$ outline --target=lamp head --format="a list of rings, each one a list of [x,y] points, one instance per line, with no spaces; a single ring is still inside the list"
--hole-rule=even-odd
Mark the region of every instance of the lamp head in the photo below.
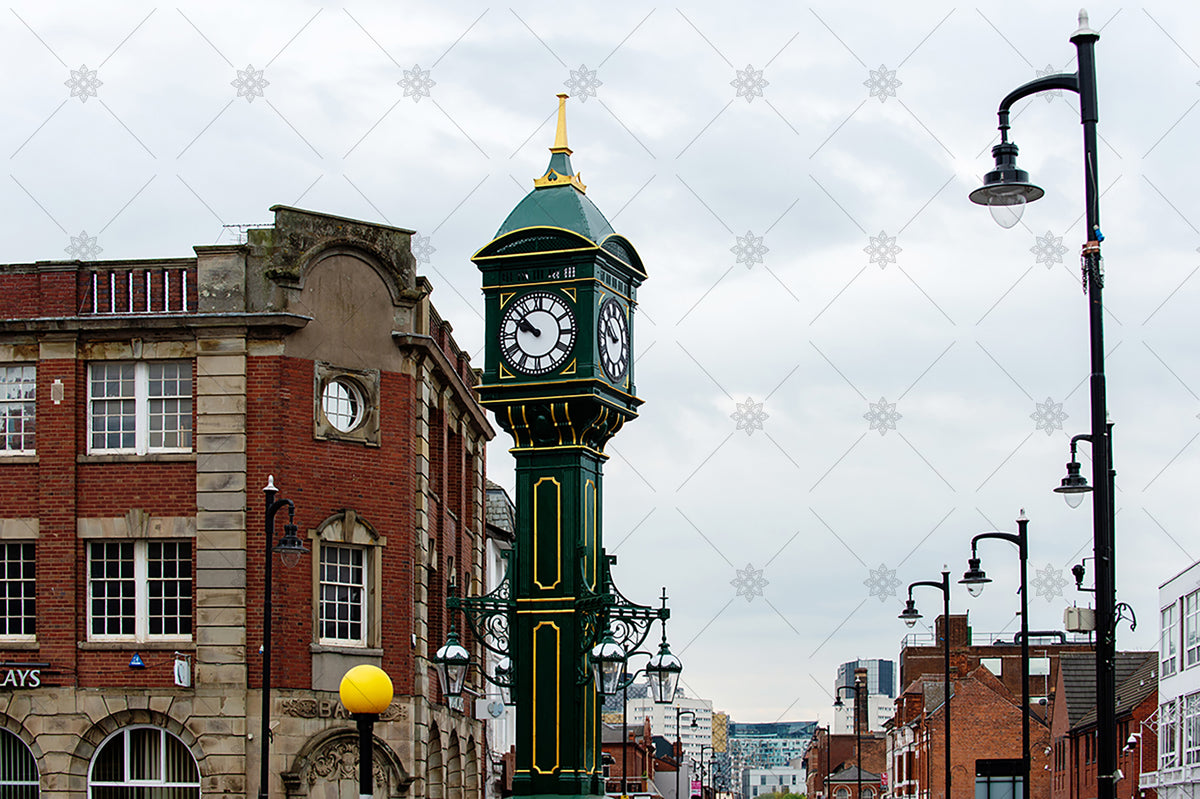
[[[1063,494],[1065,500],[1070,507],[1078,507],[1083,499],[1083,494],[1093,491],[1086,478],[1080,472],[1080,464],[1073,460],[1067,464],[1067,475],[1062,479],[1059,487],[1053,489],[1055,493]]]
[[[622,647],[616,643],[609,630],[600,642],[591,649],[590,656],[596,690],[603,695],[614,695],[619,689],[626,662],[626,654]]]
[[[461,644],[456,630],[452,627],[444,645],[438,649],[433,658],[443,696],[456,696],[461,694],[465,681],[470,661],[469,653]]]
[[[654,702],[658,704],[669,704],[673,702],[675,696],[676,686],[682,669],[682,665],[678,658],[672,654],[668,644],[664,638],[660,645],[659,651],[650,658],[645,670],[649,680]]]
[[[906,602],[906,607],[898,617],[905,622],[908,627],[913,627],[922,616],[915,606],[915,601],[910,598]]]
[[[985,175],[984,184],[970,193],[969,199],[974,203],[988,207],[995,221],[1005,228],[1011,228],[1021,219],[1025,205],[1042,197],[1045,191],[1030,182],[1028,173],[1016,166],[1017,145],[1003,140],[992,149],[996,168]]]
[[[980,559],[976,557],[971,557],[968,561],[969,567],[959,582],[967,586],[968,591],[972,597],[976,597],[980,595],[987,583],[991,582],[991,579],[987,577],[985,572],[980,567]]]
[[[297,534],[298,527],[290,521],[284,527],[285,533],[279,544],[274,547],[273,551],[281,555],[281,562],[289,568],[298,564],[301,556],[309,552]]]
[[[1071,572],[1075,579],[1077,590],[1081,590],[1083,581],[1086,571],[1085,566],[1081,563],[1072,566]]]
[[[361,664],[348,670],[340,682],[339,695],[344,708],[352,714],[382,714],[391,703],[394,694],[393,685],[388,675],[381,668],[368,664]]]

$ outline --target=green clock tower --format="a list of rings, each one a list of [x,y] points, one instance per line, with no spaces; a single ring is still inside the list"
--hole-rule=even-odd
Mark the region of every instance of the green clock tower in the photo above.
[[[516,468],[517,537],[508,577],[512,611],[507,647],[512,656],[511,688],[518,712],[514,792],[521,796],[602,796],[605,791],[600,755],[600,699],[589,675],[589,653],[600,637],[618,626],[630,633],[621,645],[625,653],[641,643],[653,618],[666,618],[667,610],[648,613],[629,630],[613,603],[650,612],[625,600],[609,585],[609,563],[602,546],[602,472],[605,444],[638,412],[632,353],[637,290],[647,275],[635,248],[614,229],[586,194],[586,187],[571,165],[566,129],[564,94],[560,94],[556,135],[548,167],[500,227],[494,239],[472,256],[481,273],[486,305],[486,344],[480,397],[512,439]]]

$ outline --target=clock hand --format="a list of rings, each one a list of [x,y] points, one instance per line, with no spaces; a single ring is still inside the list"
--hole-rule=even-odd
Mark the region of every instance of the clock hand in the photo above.
[[[606,331],[610,339],[614,343],[619,343],[620,338],[615,329],[615,323],[610,319],[606,325]]]
[[[540,337],[541,333],[539,329],[535,327],[526,319],[522,318],[517,322],[518,329],[526,332],[530,332]]]

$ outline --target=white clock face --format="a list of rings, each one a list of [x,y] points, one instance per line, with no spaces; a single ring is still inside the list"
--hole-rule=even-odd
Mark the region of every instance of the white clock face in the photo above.
[[[597,333],[599,342],[599,351],[601,364],[609,379],[617,382],[626,374],[629,363],[629,332],[627,319],[623,307],[614,299],[610,298],[602,304],[599,315]]]
[[[503,358],[514,369],[525,374],[544,374],[562,365],[573,350],[576,337],[576,324],[574,314],[562,298],[549,292],[535,291],[512,300],[503,313],[500,326],[500,341]]]

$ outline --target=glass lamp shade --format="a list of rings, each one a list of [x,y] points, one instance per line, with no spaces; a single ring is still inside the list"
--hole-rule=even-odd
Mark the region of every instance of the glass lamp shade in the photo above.
[[[285,533],[279,544],[274,547],[273,551],[280,554],[281,563],[285,566],[290,568],[298,565],[301,556],[309,552],[297,534],[297,526],[290,522],[284,526]]]
[[[442,694],[446,696],[456,696],[461,694],[465,681],[470,661],[469,653],[460,643],[456,632],[452,629],[445,644],[435,652],[434,663],[437,671]]]
[[[511,659],[507,657],[501,657],[497,663],[494,670],[494,678],[500,690],[502,702],[506,705],[511,705],[513,673]]]
[[[985,572],[980,567],[980,558],[969,558],[969,567],[959,582],[967,587],[967,589],[971,596],[978,597],[982,592],[987,583],[991,582],[991,579],[987,577]]]
[[[673,702],[679,677],[682,670],[682,665],[678,658],[671,653],[668,645],[664,640],[660,646],[659,652],[651,657],[645,669],[649,680],[654,702],[660,704],[669,704]]]
[[[593,674],[596,690],[603,695],[613,695],[620,689],[626,661],[625,651],[613,640],[611,633],[606,633],[601,642],[592,648],[590,655]]]
[[[988,207],[993,220],[1002,228],[1009,229],[1015,226],[1022,218],[1026,203],[1024,196],[1019,194],[1010,202],[1004,198],[990,197]]]
[[[909,598],[906,602],[906,607],[898,617],[905,622],[908,627],[913,627],[922,616],[919,611],[915,608],[915,601]]]
[[[1077,492],[1073,492],[1064,494],[1064,498],[1068,506],[1072,508],[1078,508],[1082,502],[1084,497],[1083,493]]]

